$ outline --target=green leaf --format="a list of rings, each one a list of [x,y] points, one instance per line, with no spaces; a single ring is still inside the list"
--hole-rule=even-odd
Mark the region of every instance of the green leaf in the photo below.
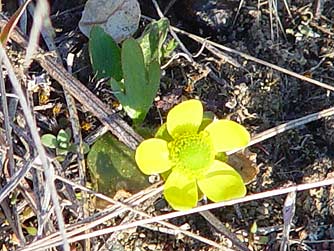
[[[154,61],[150,63],[147,69],[147,77],[148,85],[151,87],[147,89],[149,95],[152,99],[148,106],[150,106],[159,88],[160,82],[160,77],[161,73],[160,70],[160,66],[158,62],[156,61]]]
[[[70,144],[68,148],[68,151],[72,153],[77,153],[77,145],[75,144]],[[83,154],[87,154],[89,152],[90,148],[88,144],[84,142],[83,143],[82,145],[83,149]]]
[[[145,63],[147,66],[153,61],[158,61],[159,64],[161,59],[162,53],[162,47],[165,40],[167,36],[169,26],[169,22],[167,18],[163,18],[159,20],[151,22],[146,28],[142,36],[138,40],[143,51],[144,59]]]
[[[165,123],[160,126],[160,127],[157,131],[155,135],[156,138],[163,139],[168,142],[172,141],[173,139],[171,135],[169,133],[167,129],[167,123]]]
[[[148,72],[144,63],[144,58],[142,50],[137,41],[133,39],[127,39],[123,44],[121,53],[123,74],[124,79],[123,82],[119,82],[114,79],[109,80],[114,91],[114,95],[118,98],[124,109],[130,118],[132,118],[135,124],[140,124],[144,119],[151,105],[159,87],[160,79],[160,65],[155,61],[148,66]]]
[[[90,58],[93,69],[96,74],[98,80],[99,79],[105,77],[112,77],[118,81],[122,80],[121,55],[121,51],[117,44],[110,35],[108,35],[101,27],[95,26],[91,29],[90,35],[89,48]]]
[[[89,144],[88,144],[84,142],[83,141],[83,146],[82,144],[83,150],[83,154],[87,154],[90,150],[90,148]]]
[[[41,138],[42,144],[47,147],[53,149],[58,147],[58,144],[56,136],[55,136],[51,134],[44,134]]]
[[[67,142],[62,142],[58,141],[58,148],[63,149],[64,149],[68,150],[69,146],[69,143]]]
[[[70,139],[70,135],[64,130],[62,129],[60,130],[59,131],[57,136],[57,140],[60,146],[61,143],[69,143]],[[64,148],[63,146],[60,147]]]
[[[56,151],[57,156],[60,155],[58,156],[63,156],[67,155],[69,151],[68,152],[68,147],[66,148],[57,148]]]
[[[162,47],[161,52],[162,53],[161,58],[165,58],[170,56],[171,53],[175,50],[178,45],[178,43],[174,38],[170,40],[169,40],[167,44]]]
[[[26,230],[28,234],[32,236],[36,236],[37,234],[37,229],[34,227],[26,226],[22,225],[22,227]]]
[[[87,163],[98,191],[112,197],[117,191],[122,189],[132,193],[137,192],[149,186],[146,176],[139,171],[134,159],[134,152],[125,145],[120,142],[109,133],[107,133],[95,142],[90,151],[87,158]]]

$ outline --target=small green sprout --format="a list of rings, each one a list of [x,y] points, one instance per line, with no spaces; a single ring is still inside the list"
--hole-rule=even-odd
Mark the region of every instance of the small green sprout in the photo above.
[[[228,120],[220,120],[212,121],[203,117],[203,107],[200,101],[196,100],[188,100],[174,107],[167,115],[167,122],[161,126],[155,137],[144,141],[137,148],[135,157],[137,164],[142,172],[148,175],[158,173],[162,174],[166,181],[164,187],[164,197],[175,210],[186,210],[195,207],[202,194],[206,195],[211,201],[217,202],[245,196],[246,192],[246,187],[239,173],[233,168],[224,162],[221,154],[228,151],[245,147],[250,142],[250,135],[246,129],[241,125],[235,122]]]
[[[41,138],[42,144],[47,147],[52,149],[56,149],[56,155],[59,161],[60,161],[64,160],[64,156],[65,156],[70,152],[75,153],[76,151],[76,145],[75,145],[70,142],[71,140],[71,133],[70,129],[60,129],[57,135],[58,136],[56,136],[52,134],[44,134]],[[86,143],[83,145],[84,151],[85,154],[89,151],[89,147]]]

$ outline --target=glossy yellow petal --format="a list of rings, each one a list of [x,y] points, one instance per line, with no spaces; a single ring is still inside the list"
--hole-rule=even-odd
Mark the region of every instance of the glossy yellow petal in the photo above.
[[[170,110],[167,116],[167,129],[170,135],[174,138],[181,134],[186,133],[196,133],[202,122],[203,112],[203,107],[200,101],[192,99],[181,103],[176,106]]]
[[[136,150],[135,159],[139,168],[143,173],[148,174],[152,174],[165,172],[171,168],[169,160],[169,153],[166,141],[161,139],[152,138],[144,141],[140,144]]]
[[[204,178],[197,180],[198,187],[211,201],[218,202],[238,198],[245,196],[246,192],[246,188],[242,179],[238,172],[234,170],[231,166],[223,162],[218,161],[214,161],[213,165],[210,168],[207,172]]]
[[[192,208],[196,206],[198,201],[198,194],[196,180],[191,178],[184,174],[179,170],[173,169],[171,173],[168,177],[166,182],[164,186],[164,196],[167,201],[173,209],[178,210],[187,210]]]
[[[204,130],[209,132],[213,142],[214,147],[216,152],[224,152],[240,148],[247,146],[250,140],[250,135],[246,128],[239,124],[233,121],[229,120],[218,120],[208,125]]]

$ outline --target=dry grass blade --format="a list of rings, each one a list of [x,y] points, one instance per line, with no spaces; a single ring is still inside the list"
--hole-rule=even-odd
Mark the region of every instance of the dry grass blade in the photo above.
[[[90,238],[123,230],[144,225],[179,217],[192,214],[214,209],[253,201],[262,199],[271,198],[275,196],[286,194],[292,192],[296,192],[301,191],[332,185],[334,184],[334,178],[330,178],[324,180],[282,188],[272,190],[251,195],[238,199],[216,203],[206,205],[197,207],[187,211],[174,212],[137,221],[125,224],[107,228],[100,230],[95,231],[89,234],[84,234],[72,237],[69,238],[69,242],[74,242],[83,240],[87,238]],[[57,246],[61,244],[61,238],[57,238],[51,239],[54,237],[50,236],[48,238],[44,238],[32,244],[25,247],[24,249],[20,249],[20,251],[28,251],[39,250],[53,247]]]
[[[137,210],[132,207],[138,204],[152,196],[154,194],[150,193],[143,197],[139,195],[143,192],[141,192],[134,196],[132,195],[133,199],[130,198],[126,200],[126,204],[121,203],[110,198],[102,194],[100,194],[80,185],[66,179],[62,177],[56,175],[55,177],[63,182],[88,193],[94,194],[95,196],[115,205],[111,208],[108,208],[107,211],[113,212],[112,216],[116,216],[126,210],[133,212],[138,215],[147,218],[151,217],[151,216],[143,212]],[[70,236],[82,232],[95,226],[110,219],[112,215],[108,215],[101,217],[96,215],[85,219],[85,224],[80,226],[80,223],[74,226],[68,227],[68,235]],[[215,242],[193,233],[182,229],[174,225],[167,222],[162,221],[156,222],[170,229],[174,230],[173,234],[178,234],[180,233],[202,242],[219,249],[224,250],[229,250]],[[54,241],[55,239],[49,237],[56,237],[54,235],[44,238],[44,241]],[[147,228],[159,230],[161,229],[159,227],[150,226]],[[157,189],[152,193],[156,193],[161,191],[161,189]],[[94,219],[89,225],[88,222],[89,218]],[[112,209],[116,209],[119,208],[119,209],[115,211]],[[171,234],[170,230],[167,234]],[[43,239],[39,242],[43,243]],[[133,206],[128,206],[129,203]]]
[[[79,178],[82,186],[86,186],[86,168],[83,149],[83,143],[81,131],[80,123],[75,102],[74,98],[70,94],[67,90],[64,89],[64,93],[69,112],[72,130],[73,132],[74,143],[76,146],[76,150],[77,160],[79,172]],[[84,218],[88,217],[89,213],[87,209],[87,194],[84,192],[82,192],[82,196],[81,205]],[[67,58],[67,64],[69,73],[72,73],[72,70],[74,54],[70,53]],[[85,241],[84,250],[90,250],[90,244],[89,240]]]
[[[14,156],[12,137],[11,132],[12,134],[12,129],[10,125],[10,121],[8,107],[7,97],[4,79],[3,76],[3,72],[1,68],[0,71],[0,82],[1,100],[4,118],[4,122],[6,139],[7,153],[7,157],[9,160],[9,167],[10,175],[13,175],[15,171],[14,168],[15,170],[14,164],[15,166],[14,160]]]
[[[25,9],[22,14],[20,19],[19,26],[23,33],[26,34],[27,32],[27,12]],[[19,4],[22,5],[26,2],[23,0],[19,0]],[[29,5],[28,6],[29,8]]]
[[[25,165],[18,171],[14,174],[5,186],[0,189],[0,203],[18,186],[21,181],[30,170],[32,166],[32,163],[34,159],[31,160],[25,163]]]
[[[330,85],[314,79],[307,77],[276,65],[257,58],[247,54],[231,48],[222,45],[201,37],[185,31],[175,27],[171,27],[173,30],[181,34],[187,35],[190,38],[200,43],[208,42],[206,43],[209,44],[226,52],[232,53],[237,55],[247,60],[249,60],[260,64],[266,66],[283,73],[301,80],[304,81],[308,82],[326,89],[332,91],[334,91],[334,86]]]
[[[49,4],[45,1],[47,0],[38,0],[33,19],[33,25],[30,33],[28,47],[27,45],[26,52],[25,61],[24,63],[25,67],[28,67],[32,58],[38,47],[38,42],[42,28],[44,23],[49,17]]]
[[[284,132],[292,129],[297,128],[305,124],[318,120],[322,118],[327,117],[334,115],[334,107],[330,107],[332,108],[325,109],[319,112],[307,115],[302,117],[282,124],[273,128],[269,129],[254,136],[251,141],[248,145],[249,146],[256,144]],[[233,150],[235,151],[230,151],[226,153],[228,154],[232,154],[238,151],[239,150]]]
[[[66,234],[64,230],[65,228],[64,220],[61,211],[54,182],[54,172],[52,167],[48,161],[43,147],[38,133],[37,127],[34,120],[26,99],[24,95],[19,82],[17,79],[12,66],[6,54],[4,49],[1,44],[0,49],[0,58],[3,62],[7,70],[9,78],[16,93],[19,98],[20,103],[26,120],[30,130],[36,148],[42,163],[44,170],[46,178],[46,188],[50,191],[52,200],[57,218],[60,231],[61,231],[63,238],[64,249],[69,251],[69,246],[67,242]]]
[[[293,218],[295,214],[296,200],[296,192],[290,192],[286,197],[286,198],[283,209],[283,214],[284,224],[282,240],[280,248],[280,251],[287,251],[285,250],[289,249],[289,236]]]
[[[201,216],[203,217],[213,226],[220,232],[228,238],[230,239],[230,240],[237,249],[243,251],[250,251],[244,243],[240,241],[236,235],[228,230],[218,218],[213,215],[210,211],[202,211],[204,212],[200,212]]]

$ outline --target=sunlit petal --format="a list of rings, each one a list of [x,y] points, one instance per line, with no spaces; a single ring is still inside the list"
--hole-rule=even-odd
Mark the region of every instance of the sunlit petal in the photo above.
[[[214,161],[213,165],[210,168],[207,172],[204,178],[197,181],[197,183],[200,189],[211,201],[218,202],[228,200],[245,196],[246,192],[246,188],[243,181],[241,177],[232,167],[227,164],[223,162],[218,161]]]
[[[202,122],[203,112],[203,107],[200,101],[192,99],[181,103],[176,106],[170,110],[167,116],[167,129],[170,135],[174,138],[178,135],[185,133],[197,133],[198,129]]]
[[[204,130],[210,133],[213,143],[216,152],[224,152],[244,147],[249,143],[250,139],[250,135],[246,128],[239,124],[233,121],[229,120],[218,120],[208,125]]]
[[[164,186],[164,196],[173,209],[178,210],[187,210],[196,206],[198,199],[198,194],[196,180],[188,177],[178,170],[173,169],[171,173],[168,177],[166,182]]]
[[[139,145],[136,151],[135,158],[137,164],[142,172],[146,174],[152,174],[165,172],[171,168],[169,160],[169,154],[166,140],[159,139],[153,138],[144,141]]]

